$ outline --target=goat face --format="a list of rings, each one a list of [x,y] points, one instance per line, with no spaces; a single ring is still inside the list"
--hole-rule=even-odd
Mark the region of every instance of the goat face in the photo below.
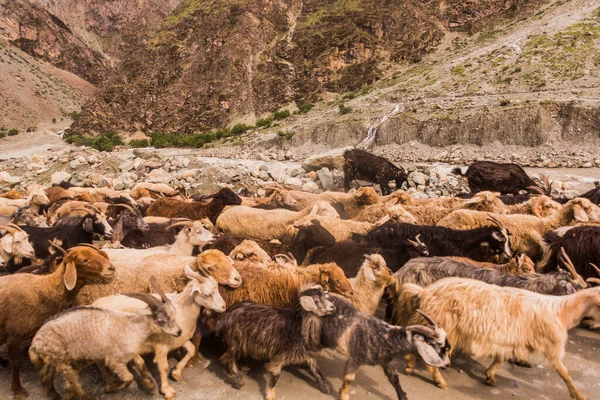
[[[261,264],[266,267],[268,263],[272,261],[271,257],[254,241],[250,240],[245,240],[234,248],[229,256],[235,260],[242,260],[246,259],[255,263]]]
[[[562,205],[557,202],[546,196],[536,196],[530,200],[531,204],[532,214],[538,217],[543,218],[551,216],[558,212],[561,209]]]
[[[238,287],[242,284],[242,279],[239,273],[235,268],[233,259],[227,256],[219,250],[212,249],[202,252],[197,256],[195,264],[200,274],[204,276],[211,276],[220,284],[229,286],[233,288]]]
[[[115,275],[115,267],[110,263],[109,258],[106,252],[86,246],[77,246],[70,249],[64,257],[63,262],[68,267],[69,263],[73,263],[76,269],[76,274],[78,279],[112,279]]]
[[[305,311],[313,313],[319,317],[333,314],[336,310],[336,306],[331,300],[330,295],[324,291],[320,285],[315,285],[301,292],[299,296],[300,304]]]
[[[353,296],[353,290],[351,285],[341,268],[335,263],[322,265],[320,269],[320,283],[324,289],[341,295],[350,298]]]
[[[490,235],[489,239],[488,244],[491,250],[496,254],[503,254],[505,257],[510,258],[512,257],[512,252],[510,247],[509,234],[506,230],[502,230],[496,229]]]
[[[326,201],[317,201],[312,207],[309,215],[313,215],[320,216],[335,218],[340,218],[340,215],[330,203]]]
[[[277,207],[286,208],[286,209],[295,210],[297,206],[297,201],[290,195],[288,191],[284,190],[274,192],[274,201]]]
[[[373,254],[371,255],[365,255],[365,262],[367,265],[363,267],[369,268],[371,272],[367,274],[367,277],[376,282],[378,285],[383,286],[387,285],[390,281],[392,277],[392,271],[388,268],[386,263],[384,259],[381,255],[377,254]]]
[[[9,232],[0,239],[1,250],[10,257],[33,258],[35,254],[27,233],[19,230],[15,229]]]
[[[214,239],[214,234],[203,227],[202,223],[194,222],[192,226],[185,227],[182,231],[185,236],[186,236],[189,243],[195,246],[203,246],[213,241]]]
[[[449,353],[451,349],[446,333],[442,327],[430,327],[418,325],[406,327],[407,336],[409,340],[416,349],[426,364],[443,369],[447,368],[450,364]]]
[[[90,217],[93,224],[91,232],[108,237],[112,236],[113,232],[112,228],[108,222],[106,214],[101,213],[96,213],[89,217],[85,217],[86,219]],[[86,228],[86,221],[84,221],[84,230],[91,231]]]
[[[226,309],[226,304],[218,290],[218,284],[214,278],[210,277],[204,277],[193,271],[186,265],[185,274],[191,281],[187,284],[192,286],[190,295],[198,306],[207,308],[219,312],[224,312]]]
[[[357,199],[357,203],[361,205],[372,205],[380,202],[381,198],[373,188],[367,187],[360,187],[353,196]]]
[[[224,204],[229,205],[241,205],[242,203],[242,199],[230,189],[228,188],[223,188],[213,196],[222,200]]]
[[[123,224],[125,228],[135,230],[143,231],[147,231],[150,229],[148,224],[144,220],[142,216],[137,214],[138,213],[133,213],[129,211],[124,211],[123,217]]]

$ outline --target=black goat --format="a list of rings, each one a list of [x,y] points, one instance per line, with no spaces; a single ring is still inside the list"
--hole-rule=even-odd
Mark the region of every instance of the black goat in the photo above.
[[[355,277],[362,265],[365,254],[380,254],[386,262],[388,268],[395,272],[401,268],[410,258],[427,257],[429,254],[428,247],[417,238],[414,240],[404,240],[395,244],[393,248],[384,248],[373,244],[363,240],[357,241],[350,240],[336,243],[330,247],[322,246],[310,251],[304,263],[305,265],[318,264],[322,264],[334,262],[343,269],[347,277]]]
[[[481,247],[486,247],[496,254],[502,254],[508,258],[512,256],[507,231],[498,227],[485,227],[468,230],[458,230],[444,227],[407,224],[399,224],[388,222],[383,225],[372,230],[367,236],[371,243],[386,248],[392,248],[403,241],[414,238],[419,234],[421,240],[427,247],[431,256],[467,256],[480,250]]]
[[[345,366],[343,383],[340,389],[340,400],[349,400],[349,386],[355,378],[355,373],[361,365],[381,365],[389,381],[393,386],[399,399],[403,400],[407,399],[406,394],[402,389],[399,379],[399,372],[392,364],[393,359],[399,355],[418,352],[427,364],[443,368],[449,365],[448,351],[449,347],[445,331],[434,324],[433,328],[422,325],[403,327],[391,325],[376,317],[357,310],[354,306],[336,295],[332,299],[337,311],[331,315],[321,318],[321,343],[324,347],[338,351],[348,359]]]
[[[455,174],[466,177],[471,192],[476,193],[487,190],[504,194],[512,194],[517,195],[522,190],[527,190],[531,187],[539,187],[526,173],[521,166],[511,163],[499,163],[487,161],[480,161],[472,164],[468,167],[467,171],[463,174],[459,166],[451,171]]]
[[[390,179],[396,181],[396,190],[400,189],[402,185],[407,179],[407,175],[402,167],[398,167],[386,159],[375,155],[363,150],[357,149],[351,149],[344,152],[344,188],[346,192],[350,190],[350,185],[353,180],[360,179],[366,180],[380,185],[382,195],[389,195],[391,191],[389,184]]]
[[[335,237],[321,225],[318,220],[312,220],[311,224],[295,227],[298,231],[291,244],[283,244],[260,240],[255,240],[261,248],[267,252],[272,257],[278,254],[284,254],[291,253],[296,260],[298,264],[302,264],[310,250],[318,246],[324,246],[328,247],[335,244]],[[229,234],[225,234],[216,238],[215,241],[205,247],[205,250],[210,248],[219,250],[228,254],[246,238]]]
[[[53,227],[47,228],[43,228],[31,226],[22,226],[21,228],[29,234],[29,239],[35,251],[36,258],[44,259],[50,256],[48,241],[54,241],[62,247],[67,250],[81,243],[92,243],[94,234],[105,235],[105,225],[93,214],[89,214],[84,216],[71,216],[65,217],[58,221]]]
[[[600,182],[594,182],[595,186],[594,188],[578,196],[579,197],[588,199],[593,203],[597,205],[600,205]]]
[[[137,230],[129,231],[121,241],[122,245],[129,248],[135,248],[139,249],[166,245],[174,243],[178,234],[183,227],[180,223],[184,220],[190,221],[187,219],[175,218],[164,223],[147,223],[148,229],[146,230]],[[215,228],[210,224],[202,222],[203,226],[208,230],[211,231]]]
[[[555,271],[559,268],[559,264],[562,254],[561,247],[570,259],[576,270],[584,279],[593,278],[600,278],[600,271],[593,266],[600,266],[600,227],[596,226],[579,226],[570,228],[565,232],[561,232],[562,230],[548,232],[544,237],[544,241],[548,247],[545,251],[543,259],[539,266],[544,272]]]
[[[233,387],[240,389],[244,384],[237,362],[243,358],[251,358],[258,361],[266,362],[266,399],[275,399],[274,387],[284,366],[296,364],[307,364],[321,391],[328,394],[333,391],[331,384],[325,380],[313,355],[320,350],[321,328],[321,317],[333,314],[336,309],[329,294],[324,292],[321,286],[317,285],[300,292],[296,309],[277,308],[250,302],[240,302],[223,313],[217,324],[216,332],[228,349],[220,359],[234,379]]]
[[[149,230],[149,226],[145,221],[140,211],[127,204],[114,204],[109,207],[110,211],[115,214],[113,224],[112,222],[113,229],[112,242],[119,242],[125,238],[129,232],[143,233]],[[116,211],[122,208],[121,212]]]

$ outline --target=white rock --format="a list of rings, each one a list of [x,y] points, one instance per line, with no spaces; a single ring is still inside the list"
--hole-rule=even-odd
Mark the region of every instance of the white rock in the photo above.
[[[327,167],[323,167],[317,171],[317,174],[321,183],[322,187],[326,190],[332,190],[335,188],[333,176],[331,172]]]
[[[133,177],[130,173],[126,172],[124,173],[119,175],[113,180],[114,189],[119,190],[128,189],[132,187],[135,183]]]
[[[51,182],[53,185],[57,185],[64,181],[68,181],[71,177],[72,175],[69,173],[65,171],[57,171],[51,175]]]
[[[291,178],[286,179],[284,183],[286,185],[297,187],[299,188],[303,186],[302,181],[298,178],[293,178],[289,177]]]
[[[130,160],[127,160],[125,161],[119,165],[119,169],[122,171],[129,171],[133,169],[134,167],[134,162]]]
[[[146,180],[147,182],[154,183],[168,183],[172,180],[171,174],[168,173],[168,172],[161,168],[158,168],[153,170],[147,175]]]
[[[35,154],[31,157],[30,162],[33,164],[35,164],[41,167],[45,166],[45,161],[43,155],[39,154]]]
[[[134,161],[134,168],[136,169],[140,167],[144,162],[144,160],[143,159],[138,157]]]
[[[187,180],[189,178],[194,178],[199,174],[199,170],[197,169],[190,169],[182,172],[182,177]]]
[[[80,161],[77,159],[73,160],[72,160],[69,164],[72,169],[75,169],[81,165]]]
[[[21,180],[21,178],[20,177],[12,176],[7,172],[5,171],[1,171],[0,174],[0,182],[4,182],[10,184],[15,184],[20,182]]]
[[[313,181],[309,181],[302,186],[302,190],[308,192],[315,192],[319,189],[318,185],[314,182]]]
[[[183,161],[181,161],[183,166],[186,167],[188,166],[190,162],[189,158],[186,157],[181,160]]]

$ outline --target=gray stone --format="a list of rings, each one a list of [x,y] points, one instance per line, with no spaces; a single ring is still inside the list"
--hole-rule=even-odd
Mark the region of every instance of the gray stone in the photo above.
[[[135,184],[132,174],[131,174],[127,172],[124,173],[119,175],[113,180],[114,189],[118,190],[129,189]]]
[[[146,180],[147,182],[154,183],[168,183],[170,182],[172,178],[171,176],[168,172],[161,168],[158,168],[153,170],[147,175]]]
[[[307,158],[302,164],[302,168],[307,172],[312,171],[317,171],[322,168],[326,167],[330,169],[343,169],[344,160],[343,155],[346,150],[352,149],[352,147],[344,147],[342,148],[335,149],[328,152],[312,156]]]
[[[190,162],[189,158],[185,157],[181,160],[183,166],[186,167],[188,166]]]
[[[53,185],[57,185],[64,181],[69,181],[72,175],[69,173],[65,171],[57,171],[51,175],[51,182]]]
[[[128,160],[125,161],[119,165],[119,169],[122,171],[128,171],[132,170],[135,166],[135,165],[134,161]]]
[[[284,183],[286,185],[297,187],[299,188],[303,186],[302,182],[299,178],[295,178],[289,177],[291,178],[286,179]]]
[[[430,178],[426,175],[420,172],[414,172],[409,178],[413,180],[417,185],[426,185],[429,179]]]
[[[267,172],[263,170],[261,170],[259,174],[259,178],[263,180],[263,181],[267,181],[271,179],[271,178]]]
[[[20,177],[12,176],[7,172],[5,171],[1,171],[0,174],[0,182],[2,182],[10,184],[16,184],[21,182],[21,178]]]
[[[318,170],[317,174],[321,183],[321,186],[326,190],[333,190],[335,187],[333,176],[330,170],[326,167],[325,167]]]
[[[78,159],[74,159],[76,160],[72,160],[69,164],[72,169],[75,169],[81,165],[81,164]]]
[[[585,168],[590,168],[592,167],[592,163],[591,162],[587,162],[583,164],[582,167]]]
[[[312,181],[308,181],[310,182],[306,182],[302,187],[302,190],[307,192],[311,192],[311,193],[315,192],[319,189],[318,185],[314,182]]]

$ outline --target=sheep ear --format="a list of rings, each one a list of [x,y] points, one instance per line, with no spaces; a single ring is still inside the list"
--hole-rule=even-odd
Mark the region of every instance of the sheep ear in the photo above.
[[[573,208],[573,214],[575,219],[580,222],[588,222],[589,218],[587,214],[584,209],[580,206],[576,204]]]
[[[14,240],[12,235],[8,234],[6,234],[0,241],[2,248],[5,253],[12,254],[12,248]]]
[[[311,312],[316,310],[317,308],[316,304],[312,297],[307,296],[303,296],[301,297],[300,298],[300,303],[302,307],[305,311]]]
[[[319,207],[316,203],[312,208],[309,214],[309,215],[313,215],[313,216],[318,214],[319,208]]]
[[[66,288],[69,291],[73,290],[76,284],[77,280],[77,274],[74,260],[69,260],[65,262],[65,272],[63,276],[63,280]]]
[[[436,367],[445,367],[446,365],[438,354],[424,339],[421,335],[416,334],[412,336],[412,341],[423,360],[426,364]]]
[[[241,252],[236,252],[233,257],[236,260],[243,260],[244,258],[244,254]]]
[[[375,281],[376,279],[372,268],[368,266],[365,266],[363,269],[363,273],[366,278],[372,281]]]

